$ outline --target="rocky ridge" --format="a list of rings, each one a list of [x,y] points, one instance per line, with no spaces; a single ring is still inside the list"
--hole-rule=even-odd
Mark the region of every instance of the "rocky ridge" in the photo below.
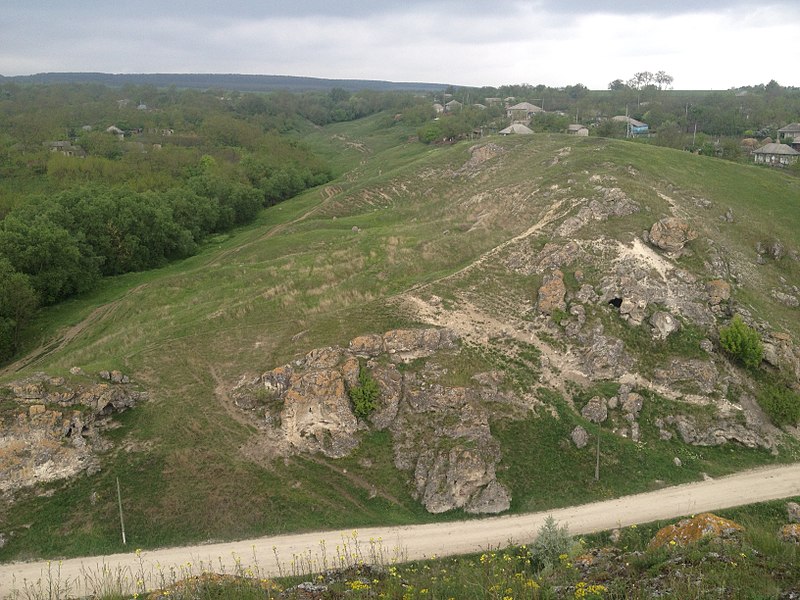
[[[399,365],[430,357],[439,352],[458,352],[458,337],[449,329],[390,330],[382,335],[365,335],[352,339],[347,348],[331,347],[312,350],[302,358],[254,377],[244,377],[230,393],[233,403],[257,422],[276,455],[303,452],[320,453],[332,458],[347,456],[358,446],[360,432],[388,430],[392,436],[394,463],[397,468],[408,473],[412,493],[432,514],[459,508],[472,513],[499,513],[510,507],[510,492],[496,478],[496,467],[502,456],[499,445],[490,432],[488,402],[514,403],[516,398],[498,388],[495,376],[476,377],[475,387],[450,387],[438,383],[441,370],[427,361],[419,370],[398,369]],[[365,419],[357,419],[347,392],[357,385],[360,369],[366,369],[379,386],[380,393],[376,409]]]

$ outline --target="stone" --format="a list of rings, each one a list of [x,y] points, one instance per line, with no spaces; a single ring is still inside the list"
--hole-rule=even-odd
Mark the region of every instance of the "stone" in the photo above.
[[[29,416],[32,417],[46,413],[46,407],[42,404],[36,404],[29,407]]]
[[[685,382],[696,387],[701,393],[708,394],[712,393],[716,388],[719,376],[716,366],[711,360],[691,359],[673,359],[666,368],[659,368],[654,371],[654,378],[658,383],[673,384],[680,382]]]
[[[676,317],[665,311],[657,311],[650,317],[649,322],[652,328],[652,333],[654,338],[664,340],[671,334],[680,330],[681,326],[680,322]]]
[[[77,366],[73,366],[70,370],[70,374],[77,376],[81,376],[85,375],[83,369]]]
[[[629,415],[634,419],[638,418],[640,412],[643,406],[644,397],[635,392],[631,392],[626,394],[621,401],[621,405],[624,412]]]
[[[800,523],[800,504],[793,502],[788,502],[786,505],[787,514],[789,522],[794,523]]]
[[[464,509],[468,514],[497,514],[505,511],[510,508],[510,502],[511,498],[507,488],[495,480],[491,480],[485,487],[472,497]]]
[[[705,338],[699,342],[699,347],[707,353],[711,355],[714,351],[714,346],[712,341],[706,338]]]
[[[630,437],[632,441],[636,442],[640,441],[640,427],[638,423],[632,422],[630,426]]]
[[[779,538],[783,541],[791,543],[800,544],[800,523],[792,523],[783,526],[779,533]]]
[[[544,314],[551,315],[557,310],[566,311],[566,305],[565,299],[566,289],[563,279],[563,273],[559,270],[555,270],[544,276],[543,282],[539,289],[538,293],[537,306],[539,311]]]
[[[587,446],[589,440],[589,436],[587,431],[581,426],[576,426],[573,430],[571,434],[571,438],[573,442],[578,449],[583,448]]]
[[[415,470],[414,479],[419,497],[428,512],[437,514],[464,507],[469,503],[473,496],[479,494],[483,488],[495,479],[494,466],[486,462],[475,450],[458,445],[448,450],[433,451],[429,450],[421,455]]]
[[[607,419],[608,415],[606,400],[598,396],[595,396],[582,408],[581,415],[588,420],[594,423],[601,423]]]
[[[705,287],[707,294],[709,298],[708,302],[712,307],[717,306],[729,300],[731,296],[731,286],[725,281],[720,279],[716,279],[708,282]]]
[[[369,334],[367,335],[359,336],[353,339],[349,343],[349,350],[359,356],[370,357],[375,357],[382,353],[383,349],[383,336],[376,334]]]
[[[674,457],[673,460],[673,464],[677,467],[682,467],[682,462],[680,458],[676,457]]]
[[[637,326],[641,325],[646,315],[647,303],[646,299],[638,297],[623,298],[619,308],[620,314],[626,321],[632,325]]]
[[[100,378],[106,380],[110,380],[111,378],[111,374],[109,371],[105,370],[101,370],[98,374]]]
[[[664,251],[671,254],[679,253],[687,243],[697,238],[697,232],[693,230],[687,221],[676,217],[667,217],[655,223],[651,228],[648,236],[650,243]]]
[[[745,529],[736,522],[720,517],[711,513],[703,513],[689,518],[683,519],[675,524],[667,526],[659,530],[649,544],[650,549],[674,545],[685,547],[701,540],[710,538],[717,539],[730,539]]]

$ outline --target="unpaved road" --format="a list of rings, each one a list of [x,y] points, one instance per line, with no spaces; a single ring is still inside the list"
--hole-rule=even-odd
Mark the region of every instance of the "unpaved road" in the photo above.
[[[538,513],[446,523],[320,532],[261,538],[237,542],[201,545],[142,552],[140,558],[134,553],[65,560],[61,563],[51,563],[50,568],[54,574],[60,567],[60,582],[69,586],[71,594],[78,596],[92,593],[87,572],[95,579],[105,568],[111,575],[127,577],[130,582],[143,578],[147,587],[157,587],[162,578],[168,580],[183,573],[200,573],[205,566],[210,570],[234,572],[237,558],[243,570],[250,567],[262,577],[278,575],[278,560],[284,572],[307,565],[317,568],[335,565],[337,552],[351,556],[358,554],[368,561],[373,550],[381,554],[387,563],[393,558],[409,559],[467,553],[514,543],[526,543],[532,540],[548,515],[552,515],[559,523],[568,525],[571,534],[582,534],[724,508],[776,499],[800,496],[800,464],[757,469],[714,480],[683,485],[591,504]],[[41,581],[44,586],[48,585],[48,562],[0,564],[0,597],[7,597],[27,583]]]

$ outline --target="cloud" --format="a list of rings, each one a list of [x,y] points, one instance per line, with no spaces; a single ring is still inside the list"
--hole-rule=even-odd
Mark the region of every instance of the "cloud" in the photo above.
[[[761,6],[737,0],[521,0],[472,1],[386,0],[382,2],[313,0],[277,1],[141,0],[136,3],[110,3],[105,0],[85,0],[71,3],[33,1],[0,7],[0,26],[5,34],[0,50],[0,73],[8,75],[48,71],[164,72],[231,72],[438,82],[477,86],[516,83],[563,85],[580,82],[593,88],[604,88],[610,80],[629,77],[638,70],[664,70],[674,76],[676,88],[718,88],[777,80],[785,85],[800,85],[791,52],[773,54],[768,62],[752,51],[754,46],[766,41],[792,40],[800,26],[800,3],[780,0]]]

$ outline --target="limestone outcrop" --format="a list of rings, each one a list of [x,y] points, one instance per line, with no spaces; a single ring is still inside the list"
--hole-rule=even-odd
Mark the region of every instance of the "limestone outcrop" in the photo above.
[[[275,446],[278,453],[320,453],[331,458],[347,457],[359,444],[360,432],[369,429],[391,431],[395,467],[409,473],[412,494],[433,514],[460,508],[471,513],[499,513],[510,507],[510,492],[496,479],[496,466],[502,456],[499,444],[491,434],[488,411],[484,405],[489,397],[496,402],[505,399],[494,376],[476,377],[476,387],[449,387],[438,383],[438,370],[404,371],[397,364],[431,356],[440,351],[457,351],[459,338],[449,329],[393,329],[383,335],[369,334],[353,338],[346,348],[334,347],[315,349],[300,359],[274,369],[254,378],[244,377],[230,394],[234,405],[254,418]],[[366,369],[380,391],[376,408],[363,419],[356,418],[348,391],[358,384],[360,369]]]
[[[68,381],[62,377],[50,377],[41,373],[0,388],[0,394],[6,398],[6,407],[0,415],[0,493],[9,497],[16,491],[39,484],[68,478],[85,471],[90,472],[99,468],[96,453],[109,445],[100,434],[113,415],[131,408],[147,396],[131,384],[129,377],[116,371],[113,380],[109,374],[108,382],[99,382],[81,372],[80,377]]]

